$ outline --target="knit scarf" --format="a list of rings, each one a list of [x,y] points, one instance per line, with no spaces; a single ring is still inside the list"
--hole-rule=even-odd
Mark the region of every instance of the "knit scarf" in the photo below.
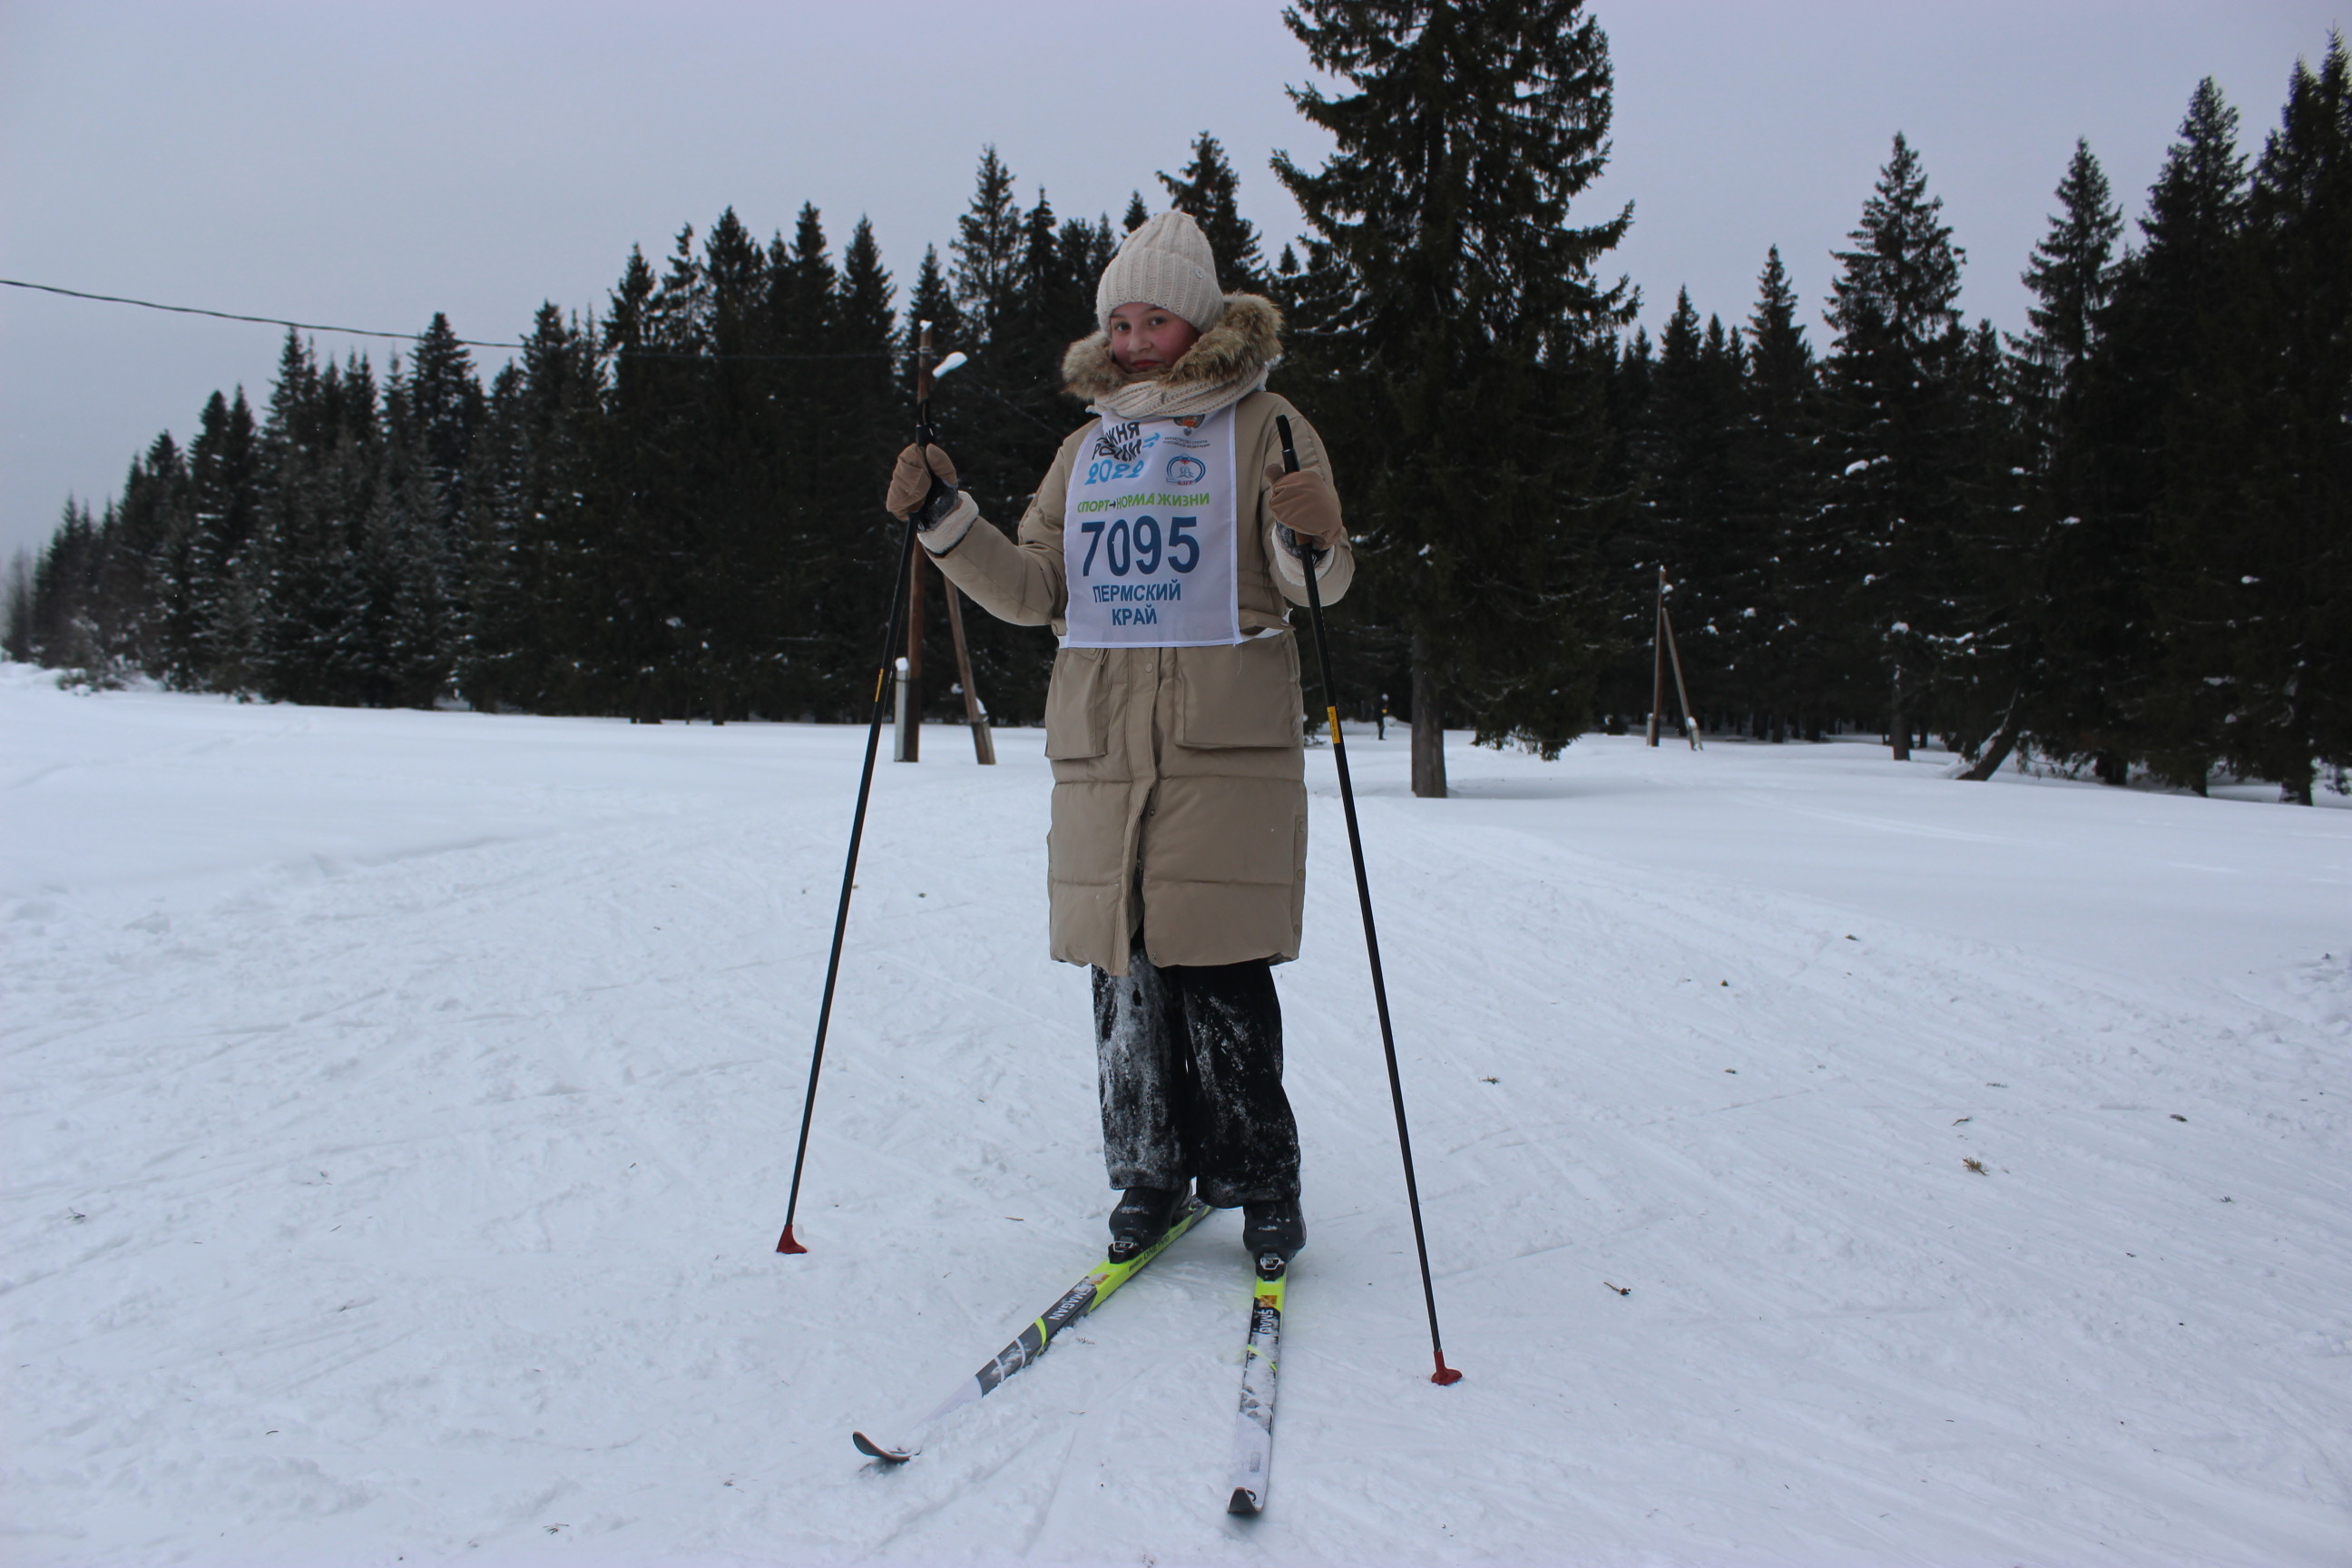
[[[1136,422],[1206,415],[1217,411],[1264,387],[1279,359],[1280,313],[1272,303],[1255,295],[1228,295],[1220,320],[1172,366],[1156,377],[1136,379],[1118,367],[1109,353],[1108,336],[1100,331],[1071,346],[1063,362],[1066,390],[1086,400],[1089,411],[1117,420]]]
[[[1264,387],[1274,366],[1263,364],[1253,373],[1239,373],[1217,382],[1171,387],[1163,378],[1133,381],[1088,403],[1088,411],[1115,420],[1138,422],[1205,415],[1215,412]]]

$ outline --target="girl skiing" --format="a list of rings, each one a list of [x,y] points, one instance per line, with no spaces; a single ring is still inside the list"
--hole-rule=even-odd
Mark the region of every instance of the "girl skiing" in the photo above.
[[[1052,626],[1060,642],[1047,697],[1046,749],[1055,780],[1047,850],[1053,957],[1091,966],[1102,1125],[1110,1184],[1124,1191],[1110,1217],[1113,1259],[1133,1256],[1161,1237],[1190,1189],[1211,1205],[1244,1207],[1245,1247],[1286,1260],[1304,1243],[1297,1128],[1281,1081],[1281,1019],[1270,967],[1298,953],[1307,834],[1298,652],[1284,601],[1304,605],[1308,569],[1327,604],[1345,594],[1353,563],[1323,447],[1303,416],[1264,385],[1279,357],[1280,313],[1262,297],[1221,292],[1208,241],[1191,216],[1171,211],[1129,233],[1097,285],[1098,331],[1071,346],[1062,364],[1066,388],[1096,416],[1065,440],[1012,539],[982,521],[945,450],[909,445],[899,456],[887,500],[956,585],[1002,620]],[[1285,473],[1276,416],[1292,426],[1301,470]]]

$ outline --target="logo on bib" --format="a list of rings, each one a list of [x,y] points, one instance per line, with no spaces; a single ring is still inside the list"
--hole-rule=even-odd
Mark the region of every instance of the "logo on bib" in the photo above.
[[[1169,483],[1179,486],[1189,486],[1200,483],[1206,474],[1206,465],[1201,460],[1193,457],[1181,455],[1169,458],[1165,470]]]
[[[1092,455],[1097,458],[1110,458],[1123,463],[1135,461],[1146,444],[1140,437],[1139,426],[1135,422],[1130,421],[1115,426],[1106,423],[1094,446]]]

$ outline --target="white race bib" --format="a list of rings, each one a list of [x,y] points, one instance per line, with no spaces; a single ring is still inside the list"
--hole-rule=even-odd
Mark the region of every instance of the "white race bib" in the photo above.
[[[1065,518],[1065,556],[1067,594],[1064,646],[1088,647],[1217,646],[1241,642],[1237,589],[1237,510],[1233,406],[1205,416],[1133,422],[1103,417],[1080,448],[1070,476]]]

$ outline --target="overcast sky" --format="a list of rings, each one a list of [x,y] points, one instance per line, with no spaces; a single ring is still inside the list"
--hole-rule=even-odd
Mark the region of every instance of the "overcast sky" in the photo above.
[[[513,339],[541,300],[599,307],[634,243],[654,255],[730,205],[762,237],[814,201],[837,243],[866,214],[902,283],[966,205],[981,145],[995,143],[1031,202],[1042,184],[1061,215],[1118,214],[1134,188],[1160,207],[1154,172],[1180,168],[1198,131],[1216,132],[1241,173],[1244,207],[1277,250],[1301,226],[1265,164],[1276,147],[1312,167],[1328,145],[1292,111],[1283,88],[1310,79],[1304,52],[1265,0],[1194,0],[1181,8],[1056,0],[592,4],[156,3],[152,0],[0,0],[0,277],[234,311],[412,332],[442,310],[467,338]],[[1615,264],[1642,288],[1653,331],[1685,283],[1701,312],[1744,318],[1767,247],[1777,243],[1808,306],[1815,342],[1832,263],[1899,130],[1910,136],[1968,258],[1963,307],[2011,330],[2022,322],[2021,270],[2077,135],[2086,136],[2135,216],[2198,79],[2211,74],[2243,116],[2249,150],[2275,121],[2294,59],[2317,59],[2352,0],[1970,0],[1965,5],[1856,0],[1594,0],[1612,44],[1617,82],[1613,162],[1580,215],[1596,219],[1631,200],[1636,219]],[[159,429],[185,440],[209,392],[240,384],[266,400],[278,331],[0,289],[0,551],[41,542],[69,493],[101,503]],[[380,368],[397,344],[320,334],[323,353],[363,349]]]

